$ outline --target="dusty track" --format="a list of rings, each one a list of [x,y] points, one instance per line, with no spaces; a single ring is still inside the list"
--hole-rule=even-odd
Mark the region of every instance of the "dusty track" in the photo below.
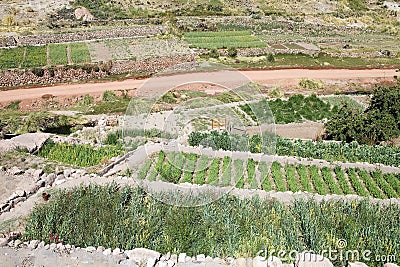
[[[255,82],[268,85],[278,85],[284,83],[297,83],[300,79],[305,78],[325,80],[350,80],[378,78],[393,78],[396,74],[396,69],[371,69],[361,70],[339,69],[323,69],[319,70],[299,69],[284,69],[280,70],[241,71],[240,72]],[[146,80],[127,79],[122,81],[74,84],[65,84],[47,87],[41,87],[25,89],[17,89],[4,91],[0,91],[0,103],[8,103],[12,101],[23,100],[29,100],[41,98],[45,94],[50,94],[54,96],[61,97],[90,94],[98,94],[108,90],[125,90],[139,88]]]

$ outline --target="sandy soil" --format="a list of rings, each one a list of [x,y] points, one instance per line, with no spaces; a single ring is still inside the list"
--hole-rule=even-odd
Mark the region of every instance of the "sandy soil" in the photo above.
[[[357,70],[342,69],[320,70],[296,69],[284,69],[282,70],[241,71],[241,74],[247,76],[249,80],[269,86],[284,86],[297,85],[302,78],[316,79],[324,81],[344,81],[348,80],[355,81],[373,82],[377,79],[383,79],[392,80],[396,74],[395,69],[379,69]],[[99,94],[107,90],[127,90],[141,87],[147,80],[128,79],[121,81],[77,84],[65,84],[53,86],[10,90],[4,91],[0,91],[0,103],[5,104],[19,100],[26,100],[39,99],[46,94],[50,94],[56,97],[78,96],[88,94]],[[191,74],[182,74],[184,75],[172,76],[174,80],[173,84],[178,85],[182,82],[186,82]],[[229,78],[231,83],[239,82],[243,80],[243,75],[230,75],[227,79]],[[164,85],[156,82],[152,82],[153,90],[157,91],[158,86],[162,88]],[[216,76],[215,73],[202,73],[202,76],[206,78]],[[225,78],[221,74],[219,78]]]

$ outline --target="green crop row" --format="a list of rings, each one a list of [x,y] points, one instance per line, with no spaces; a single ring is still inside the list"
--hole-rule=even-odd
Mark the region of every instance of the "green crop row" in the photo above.
[[[296,157],[320,159],[330,161],[357,162],[378,163],[397,167],[400,166],[400,147],[385,145],[387,146],[377,145],[373,146],[361,145],[356,142],[346,143],[317,141],[319,142],[286,139],[279,137],[275,137],[268,133],[264,133],[262,137],[258,135],[254,135],[250,137],[246,135],[240,135],[229,133],[225,131],[220,133],[213,131],[209,133],[201,132],[192,132],[189,136],[189,144],[192,146],[197,146],[201,143],[203,145],[209,144],[216,150],[222,149],[225,150],[244,151],[249,148],[249,152],[256,153],[262,152],[267,153],[275,153],[280,156],[292,156]],[[270,143],[276,144],[275,151],[264,151]],[[243,106],[245,110],[248,107]]]
[[[270,166],[265,162],[259,162],[249,159],[245,162],[239,158],[233,161],[228,157],[211,159],[203,155],[199,157],[195,154],[175,153],[166,154],[160,151],[157,160],[151,161],[157,174],[152,173],[152,169],[147,161],[140,170],[138,177],[142,178],[144,173],[148,173],[148,180],[153,180],[158,177],[165,181],[175,183],[192,183],[201,185],[206,184],[217,186],[234,186],[238,188],[261,189],[268,191],[274,190],[279,191],[304,191],[323,195],[330,194],[336,194],[340,195],[355,194],[366,197],[371,197],[384,199],[400,197],[400,174],[383,174],[379,172],[369,172],[358,169],[343,169],[338,166],[334,168],[300,165],[287,165],[283,166],[278,162],[273,162]]]

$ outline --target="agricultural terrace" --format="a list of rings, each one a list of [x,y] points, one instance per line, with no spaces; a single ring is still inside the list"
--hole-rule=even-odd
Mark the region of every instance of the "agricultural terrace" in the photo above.
[[[383,174],[379,171],[368,172],[360,169],[343,169],[338,166],[334,168],[300,165],[287,165],[283,166],[278,162],[273,162],[270,166],[265,162],[257,162],[252,159],[245,160],[237,159],[233,160],[229,157],[219,158],[209,158],[203,155],[187,154],[180,152],[174,152],[168,153],[161,151],[158,155],[147,161],[139,170],[137,174],[138,179],[146,179],[150,181],[163,181],[177,184],[182,183],[191,183],[200,185],[207,184],[217,186],[233,186],[240,189],[261,189],[267,191],[275,190],[283,192],[288,191],[294,192],[303,191],[322,195],[331,194],[343,195],[354,194],[365,197],[371,197],[384,199],[389,198],[396,198],[400,196],[400,174]]]
[[[121,187],[115,183],[103,187],[95,185],[77,187],[72,190],[63,190],[55,193],[53,199],[46,204],[36,207],[29,217],[24,238],[26,240],[43,240],[47,243],[52,243],[56,234],[59,241],[66,244],[74,244],[81,247],[100,246],[127,250],[142,247],[158,251],[165,254],[172,251],[176,254],[185,253],[190,256],[202,254],[223,259],[227,257],[255,257],[260,250],[265,249],[279,248],[289,251],[319,251],[336,246],[337,240],[345,239],[349,250],[368,250],[372,259],[376,255],[387,255],[399,249],[397,240],[400,240],[399,223],[399,206],[374,204],[367,201],[359,202],[331,202],[299,201],[291,205],[286,205],[276,200],[262,200],[258,198],[244,199],[227,195],[207,205],[195,207],[178,207],[162,203],[151,197],[139,188]],[[367,266],[374,267],[381,266],[382,262],[369,262]],[[343,266],[344,262],[334,262],[335,266]],[[364,233],[368,228],[368,236]]]
[[[1,69],[27,68],[42,67],[48,65],[54,66],[59,65],[75,64],[90,63],[91,61],[90,55],[86,43],[71,43],[69,44],[51,44],[44,46],[32,46],[0,49],[0,65]]]
[[[231,48],[263,48],[267,45],[257,37],[253,35],[248,31],[222,31],[220,32],[189,32],[184,34],[184,39],[194,48],[210,49]]]
[[[112,60],[140,60],[161,57],[185,55],[192,54],[188,44],[177,38],[163,38],[149,37],[147,38],[129,38],[110,40],[92,42],[88,43],[89,50],[91,55],[92,61],[96,62]]]
[[[252,153],[258,153],[263,152],[268,154],[275,153],[280,156],[290,156],[302,158],[325,160],[331,162],[337,161],[342,162],[364,162],[372,164],[380,164],[388,166],[400,167],[400,148],[395,146],[385,145],[387,146],[377,145],[374,146],[359,144],[355,141],[350,143],[342,142],[307,141],[286,139],[279,136],[275,138],[268,133],[264,133],[262,137],[256,134],[251,137],[244,135],[241,136],[223,131],[221,132],[213,131],[209,133],[203,132],[192,132],[189,136],[188,141],[189,145],[195,147],[201,145],[206,147],[208,143],[214,150],[237,151],[249,151]],[[276,144],[274,151],[263,151],[263,144],[268,144],[272,142]]]

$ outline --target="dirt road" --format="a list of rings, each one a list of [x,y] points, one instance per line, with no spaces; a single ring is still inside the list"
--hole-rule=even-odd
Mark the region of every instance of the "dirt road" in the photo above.
[[[300,79],[305,78],[324,80],[351,80],[360,79],[383,78],[393,78],[396,74],[395,69],[374,69],[360,70],[338,69],[308,70],[309,69],[285,69],[281,70],[240,71],[241,75],[232,75],[224,78],[229,79],[234,83],[236,79],[243,80],[243,75],[248,77],[251,80],[258,83],[269,85],[279,84],[283,82],[288,83],[297,83]],[[47,93],[57,97],[61,97],[91,94],[98,94],[108,90],[125,90],[138,88],[144,84],[147,80],[142,80],[128,79],[121,81],[91,83],[73,84],[65,84],[47,87],[41,87],[25,89],[19,89],[4,91],[0,91],[0,103],[7,103],[19,100],[27,100],[40,98]],[[202,76],[206,78],[217,74],[214,72],[212,73],[202,73]],[[182,75],[183,81],[187,81],[187,75],[193,75],[191,73]],[[176,76],[170,76],[175,78],[174,83],[179,83],[179,79],[175,79]],[[152,85],[157,87],[157,82]]]

